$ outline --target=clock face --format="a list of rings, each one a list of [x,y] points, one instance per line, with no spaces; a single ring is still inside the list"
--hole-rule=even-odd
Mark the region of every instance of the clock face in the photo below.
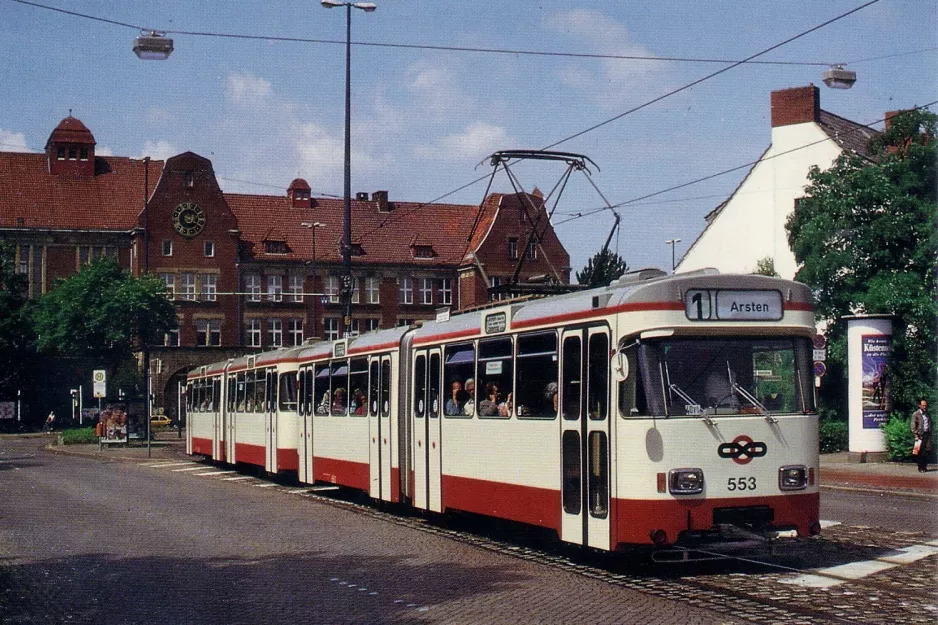
[[[174,229],[183,236],[189,238],[196,236],[203,230],[206,222],[206,218],[203,209],[198,205],[192,202],[183,202],[174,209],[172,216],[172,221]]]

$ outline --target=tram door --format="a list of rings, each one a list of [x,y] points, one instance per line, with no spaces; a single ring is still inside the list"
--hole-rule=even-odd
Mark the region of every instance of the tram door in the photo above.
[[[561,409],[562,539],[567,542],[603,549],[610,548],[609,409],[609,335],[606,327],[590,327],[565,332],[562,337],[560,405]]]
[[[300,369],[298,376],[299,384],[299,398],[298,407],[300,419],[298,453],[299,451],[299,480],[310,485],[314,482],[313,474],[313,417],[315,406],[313,395],[313,368]]]
[[[277,410],[278,373],[273,369],[267,369],[265,373],[266,386],[264,407],[265,411],[265,446],[266,450],[265,459],[265,469],[272,474],[278,471],[277,462],[278,425]]]
[[[239,405],[243,410],[245,395],[245,372],[227,374],[227,385],[228,393],[226,398],[227,408],[221,413],[221,426],[223,433],[225,449],[224,457],[227,462],[232,463],[236,462],[235,449],[236,442],[235,431],[236,416],[235,410]]]
[[[414,507],[440,512],[442,508],[441,493],[441,416],[443,405],[443,399],[441,391],[441,353],[439,349],[420,352],[416,355],[413,368],[414,373],[412,401],[413,434],[414,490]]]
[[[376,499],[391,500],[391,455],[392,435],[390,423],[391,401],[391,365],[389,355],[371,357],[369,363],[369,450],[370,484],[369,495]]]

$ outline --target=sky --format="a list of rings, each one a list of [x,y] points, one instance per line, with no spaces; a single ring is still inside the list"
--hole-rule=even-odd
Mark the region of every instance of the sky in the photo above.
[[[755,161],[770,144],[770,91],[815,84],[821,88],[822,109],[879,129],[885,112],[938,101],[938,0],[881,0],[755,58],[711,78],[705,77],[864,5],[867,0],[709,1],[493,1],[375,0],[377,11],[352,13],[352,192],[388,190],[390,200],[480,205],[492,170],[486,157],[498,150],[547,148],[586,155],[596,166],[573,175],[558,199],[552,220],[576,272],[612,235],[611,246],[632,267],[671,267],[672,239],[678,260],[702,231],[705,215],[731,194],[749,168],[694,182]],[[36,0],[36,4],[0,0],[0,150],[40,152],[55,126],[71,112],[94,133],[98,154],[162,159],[188,150],[211,159],[224,192],[281,195],[296,176],[306,179],[317,196],[342,196],[345,68],[345,9],[326,9],[314,0],[119,1]],[[562,177],[562,163],[528,161],[511,167],[524,189],[550,192]],[[130,50],[140,28],[167,32],[176,49],[167,61],[141,61]],[[822,72],[836,62],[857,72],[857,84],[850,90],[827,89],[822,82]],[[492,180],[492,192],[512,192],[502,171]],[[37,4],[108,20],[116,24],[50,10]],[[621,215],[621,228],[613,233],[614,217],[607,202]],[[509,53],[444,49],[440,47],[505,50]]]

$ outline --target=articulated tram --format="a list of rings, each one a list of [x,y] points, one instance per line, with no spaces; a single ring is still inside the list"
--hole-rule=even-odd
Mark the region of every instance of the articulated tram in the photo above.
[[[810,354],[815,330],[810,290],[802,284],[763,276],[719,274],[712,270],[668,276],[654,269],[626,275],[608,287],[537,299],[501,303],[423,323],[249,356],[201,367],[189,373],[187,451],[227,463],[248,463],[272,472],[295,471],[302,483],[328,483],[360,490],[375,499],[440,513],[460,511],[531,524],[555,531],[563,541],[602,550],[671,545],[713,536],[730,527],[768,536],[787,529],[805,537],[819,532],[818,428]]]

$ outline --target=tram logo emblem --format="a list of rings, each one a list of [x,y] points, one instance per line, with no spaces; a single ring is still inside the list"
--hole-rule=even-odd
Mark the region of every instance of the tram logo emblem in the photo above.
[[[732,442],[719,445],[718,450],[719,457],[724,458],[730,458],[736,463],[742,465],[748,464],[753,458],[766,456],[767,450],[767,446],[764,442],[754,441],[747,435],[738,435]]]

